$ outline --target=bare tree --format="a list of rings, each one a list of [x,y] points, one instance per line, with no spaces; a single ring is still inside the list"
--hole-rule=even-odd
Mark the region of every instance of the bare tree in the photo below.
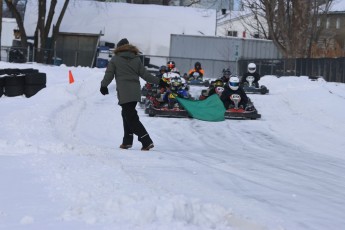
[[[273,41],[285,57],[309,57],[310,55],[313,41],[317,40],[322,28],[321,26],[317,27],[317,22],[320,17],[324,17],[328,11],[331,4],[331,0],[302,0],[243,0],[244,6],[254,12],[261,12],[265,17],[268,28],[268,38],[273,40]]]
[[[57,21],[53,29],[53,34],[52,38],[53,42],[48,47],[47,41],[54,17],[57,0],[51,0],[50,7],[47,16],[47,5],[46,0],[38,0],[38,18],[34,36],[34,45],[37,49],[36,56],[36,61],[40,63],[44,62],[44,50],[48,49],[52,49],[61,24],[63,18],[66,10],[70,0],[65,0],[63,7],[60,13]],[[12,0],[5,0],[5,2],[12,13],[15,17],[19,30],[21,34],[21,46],[26,49],[28,45],[26,32],[23,23],[23,18],[19,13],[17,9],[13,4]]]

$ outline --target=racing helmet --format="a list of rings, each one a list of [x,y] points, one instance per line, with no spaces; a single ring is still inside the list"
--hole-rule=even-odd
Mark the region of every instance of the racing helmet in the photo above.
[[[182,81],[181,77],[174,76],[176,77],[171,78],[170,83],[172,87],[177,87],[177,88],[181,86],[182,86]]]
[[[229,68],[225,69],[222,70],[223,74],[222,78],[223,82],[228,82],[231,75],[232,74]]]
[[[163,65],[163,67],[162,65],[159,69],[159,72],[163,74],[163,73],[167,72],[167,67]]]
[[[196,62],[194,66],[196,70],[200,70],[201,68],[201,63],[200,62]]]
[[[233,76],[231,77],[230,78],[228,84],[230,88],[230,89],[235,90],[237,90],[239,87],[240,81],[238,77],[237,76]]]
[[[173,61],[169,61],[167,62],[167,66],[170,70],[171,69],[175,68],[175,62]]]
[[[250,73],[254,73],[256,70],[256,64],[254,63],[249,63],[248,66],[248,72]]]
[[[216,87],[223,87],[224,85],[223,81],[220,79],[216,79],[213,84],[215,88]]]

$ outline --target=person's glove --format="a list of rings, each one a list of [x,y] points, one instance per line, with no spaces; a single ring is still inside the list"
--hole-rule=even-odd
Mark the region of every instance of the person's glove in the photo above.
[[[169,87],[169,84],[163,80],[161,78],[159,84],[159,85],[161,88],[165,88]]]
[[[102,95],[110,94],[109,93],[108,88],[103,86],[101,86],[100,91]]]

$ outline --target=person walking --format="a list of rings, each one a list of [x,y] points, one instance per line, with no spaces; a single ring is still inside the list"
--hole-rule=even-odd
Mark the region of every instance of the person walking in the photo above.
[[[108,86],[115,77],[118,104],[123,108],[121,113],[123,121],[123,126],[124,134],[122,143],[119,147],[122,149],[128,149],[132,147],[133,143],[133,133],[137,136],[142,145],[141,150],[147,151],[154,147],[154,144],[149,134],[139,119],[136,109],[137,102],[140,102],[141,98],[141,94],[140,77],[146,81],[160,86],[161,87],[169,87],[168,83],[167,83],[148,72],[138,56],[140,50],[135,46],[129,43],[129,42],[126,38],[122,38],[118,43],[114,52],[115,54],[108,64],[101,85],[100,90],[101,94],[105,95],[109,94]]]

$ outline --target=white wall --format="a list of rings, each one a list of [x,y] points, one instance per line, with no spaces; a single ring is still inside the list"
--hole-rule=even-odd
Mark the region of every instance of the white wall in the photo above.
[[[3,18],[2,21],[2,27],[1,42],[1,46],[12,46],[12,42],[14,38],[13,30],[17,28],[17,24],[15,19],[9,18]]]
[[[254,38],[254,34],[258,32],[257,28],[258,28],[257,22],[253,14],[249,14],[244,16],[229,20],[223,22],[217,26],[217,36],[227,36],[229,30],[230,31],[237,31],[238,35],[239,38],[243,37],[243,33],[245,30],[246,38]],[[267,31],[267,27],[265,21],[263,17],[259,16],[259,20],[265,25]],[[263,34],[261,30],[261,28],[259,32],[260,38],[263,38]]]

